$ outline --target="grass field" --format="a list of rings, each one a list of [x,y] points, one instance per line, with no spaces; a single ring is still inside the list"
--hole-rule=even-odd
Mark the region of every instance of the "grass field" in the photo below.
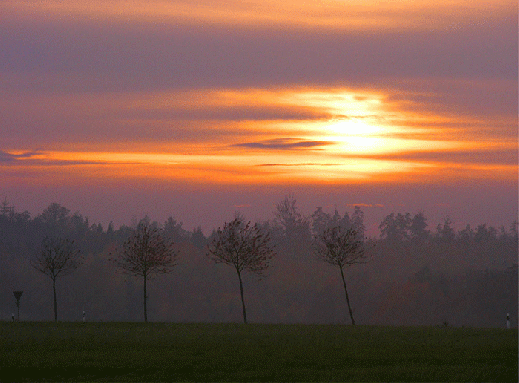
[[[0,381],[307,381],[518,381],[518,330],[422,327],[343,326],[339,325],[189,324],[154,323],[60,323],[34,322],[20,323],[0,322]]]

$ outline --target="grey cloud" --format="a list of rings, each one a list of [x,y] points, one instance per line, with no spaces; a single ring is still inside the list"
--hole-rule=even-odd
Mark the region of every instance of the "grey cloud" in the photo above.
[[[480,26],[457,30],[422,32],[411,31],[351,33],[316,30],[299,31],[274,29],[254,29],[201,26],[154,26],[79,24],[75,26],[63,24],[38,24],[10,23],[0,27],[0,70],[8,72],[27,72],[47,74],[63,73],[73,74],[72,85],[83,91],[102,90],[139,90],[199,87],[240,87],[297,84],[329,84],[363,82],[389,77],[396,82],[403,78],[503,78],[517,82],[517,23],[515,17]],[[37,75],[32,80],[32,87],[52,86],[41,82]],[[91,76],[88,82],[81,78],[81,74]]]
[[[10,154],[3,151],[0,151],[0,163],[7,162],[11,162],[16,159],[14,157],[14,156]]]
[[[327,141],[307,141],[305,140],[301,141],[296,139],[286,138],[278,138],[280,139],[275,139],[256,142],[241,143],[232,145],[235,147],[242,147],[254,149],[279,150],[292,150],[297,149],[312,148],[322,146],[331,145],[335,142]]]
[[[161,109],[157,110],[135,110],[119,114],[119,117],[129,118],[154,119],[158,119],[193,120],[191,121],[204,120],[238,121],[251,120],[305,120],[326,119],[332,116],[327,113],[317,111],[311,108],[286,106],[282,107],[256,106],[248,106],[232,107],[228,106],[208,107],[204,105],[200,105],[200,107],[195,109],[173,109],[165,110]]]
[[[34,165],[55,166],[85,165],[113,165],[115,162],[101,161],[97,161],[65,160],[51,160],[44,158],[33,158],[34,156],[43,154],[43,152],[39,152],[33,151],[15,155],[9,153],[5,151],[0,150],[0,164],[5,164],[10,165],[19,163],[19,159],[25,159],[24,164]],[[131,165],[140,163],[136,162],[131,162],[119,161],[118,164]]]
[[[10,163],[15,161],[20,158],[30,158],[36,155],[40,153],[36,152],[27,152],[20,154],[12,154],[5,151],[0,150],[0,163]]]
[[[517,116],[518,97],[517,92],[517,81],[490,80],[482,78],[478,80],[469,81],[465,79],[456,80],[448,79],[436,79],[432,81],[425,79],[408,80],[401,83],[386,84],[388,95],[385,101],[401,103],[401,108],[407,108],[412,111],[419,105],[435,113],[443,114],[450,113],[460,114],[468,116],[484,116],[501,119],[506,115]]]

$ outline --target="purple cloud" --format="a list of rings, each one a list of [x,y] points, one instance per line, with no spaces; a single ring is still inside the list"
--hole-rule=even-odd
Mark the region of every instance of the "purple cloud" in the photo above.
[[[335,143],[331,141],[308,141],[289,138],[278,138],[280,139],[275,139],[256,142],[241,143],[232,145],[232,146],[237,147],[242,147],[254,149],[277,150],[291,150],[309,148],[313,148],[321,146],[333,145]]]

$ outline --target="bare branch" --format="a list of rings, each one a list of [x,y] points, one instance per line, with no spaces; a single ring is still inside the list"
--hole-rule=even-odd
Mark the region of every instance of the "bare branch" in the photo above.
[[[234,220],[224,225],[223,229],[219,228],[212,242],[208,246],[208,251],[207,255],[216,263],[224,263],[234,266],[237,272],[248,271],[260,275],[270,266],[270,261],[275,254],[270,245],[270,241],[269,234],[264,234],[256,223],[253,227],[250,221],[245,223],[241,217],[236,217]]]
[[[82,258],[79,254],[79,250],[74,247],[74,241],[57,237],[45,237],[42,242],[40,251],[36,256],[31,259],[31,264],[35,269],[48,276],[54,281],[59,277],[68,275],[77,269],[82,264]]]
[[[166,240],[159,229],[151,227],[142,222],[132,236],[123,244],[122,248],[118,249],[116,257],[110,259],[114,264],[128,274],[148,278],[152,275],[156,274],[169,273],[177,264],[176,260],[178,253],[173,249],[174,243]]]
[[[327,229],[316,237],[315,250],[318,259],[322,261],[342,268],[343,267],[361,263],[366,263],[366,258],[364,254],[364,249],[363,242],[358,239],[358,234],[356,230],[352,228],[345,230],[339,226]]]

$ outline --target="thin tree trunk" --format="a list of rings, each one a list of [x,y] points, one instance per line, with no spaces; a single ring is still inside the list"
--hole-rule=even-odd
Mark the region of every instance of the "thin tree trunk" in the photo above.
[[[355,325],[355,321],[353,315],[352,309],[351,307],[349,298],[346,285],[343,269],[344,268],[340,267],[341,275],[343,283],[345,294],[347,304],[348,308],[352,323],[352,325]]]
[[[144,320],[146,324],[147,322],[147,282],[147,278],[148,277],[144,276],[144,289],[143,287],[144,293]]]
[[[54,314],[55,322],[57,322],[57,302],[56,285],[56,281],[57,280],[53,279],[53,289],[54,307]]]
[[[243,285],[241,275],[239,271],[237,272],[240,284],[240,291],[242,304],[243,312],[243,318],[245,325],[247,322],[246,313],[246,309],[244,299]]]

